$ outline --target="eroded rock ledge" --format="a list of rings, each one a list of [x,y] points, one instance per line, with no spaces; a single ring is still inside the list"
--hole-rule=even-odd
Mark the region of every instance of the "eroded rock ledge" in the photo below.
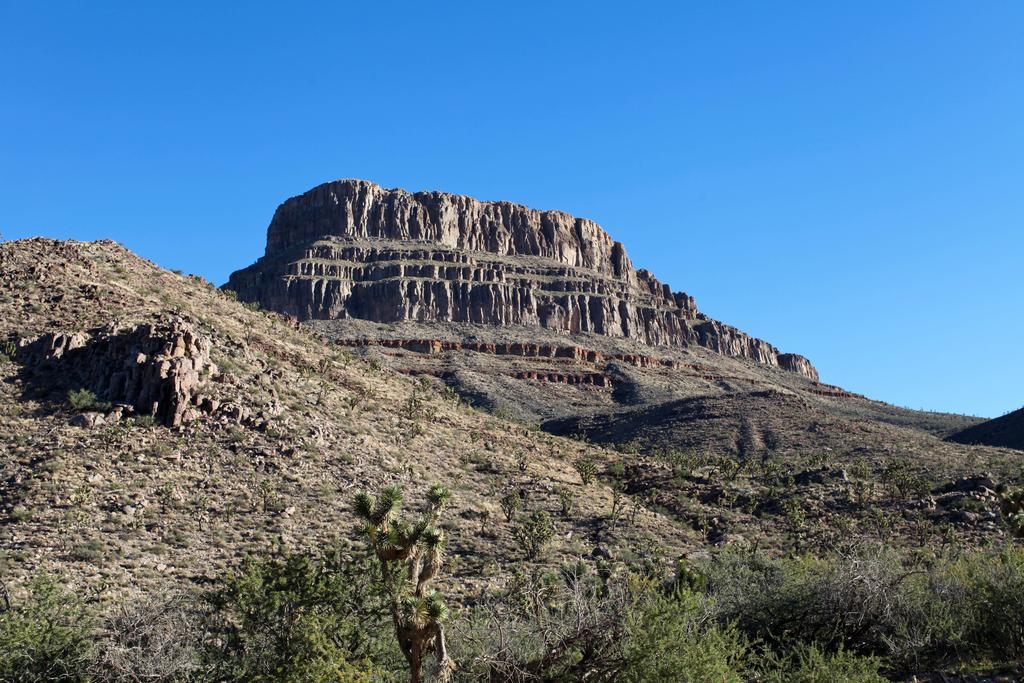
[[[202,395],[200,388],[203,380],[217,371],[210,359],[210,343],[188,323],[176,321],[166,324],[143,324],[120,328],[113,326],[93,331],[69,333],[55,332],[22,341],[16,355],[28,365],[27,371],[42,369],[46,372],[31,373],[54,385],[45,389],[89,389],[101,400],[130,407],[134,412],[152,416],[157,422],[176,428],[203,413],[212,413],[218,409],[220,402]]]
[[[817,372],[803,356],[780,353],[774,346],[701,314],[689,294],[674,292],[645,270],[635,270],[623,247],[594,222],[556,211],[540,211],[507,202],[481,202],[468,197],[436,192],[411,193],[358,180],[340,180],[324,184],[281,204],[269,225],[265,255],[252,266],[233,273],[227,285],[242,299],[304,320],[356,318],[380,322],[417,321],[533,326],[570,334],[584,332],[636,340],[649,345],[701,346],[725,355],[746,358],[817,379]]]

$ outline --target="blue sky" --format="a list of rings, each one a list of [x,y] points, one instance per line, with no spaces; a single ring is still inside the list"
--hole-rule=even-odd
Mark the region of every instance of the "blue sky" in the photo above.
[[[558,209],[595,219],[626,245],[634,262],[695,297],[705,312],[813,360],[825,380],[899,405],[993,416],[1024,405],[1024,3],[1007,1],[639,3],[306,3],[37,3],[0,0],[0,228],[7,239],[36,235],[82,239],[112,238],[166,267],[200,273],[218,282],[262,253],[267,224],[278,202],[328,179],[358,177],[409,189],[437,189]]]

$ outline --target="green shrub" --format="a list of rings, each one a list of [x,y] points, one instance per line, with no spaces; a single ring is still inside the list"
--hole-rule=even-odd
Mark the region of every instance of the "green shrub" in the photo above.
[[[268,558],[248,558],[240,572],[228,576],[211,598],[213,610],[210,628],[213,638],[206,657],[218,680],[272,681],[287,680],[319,681],[362,680],[374,673],[376,662],[385,661],[394,653],[382,607],[383,602],[369,562],[346,559],[339,550],[316,556],[279,550]]]
[[[78,597],[47,576],[33,581],[27,588],[27,596],[24,600],[16,601],[0,613],[0,680],[25,682],[46,681],[68,682],[89,680],[88,669],[93,650],[91,635],[94,622],[92,613]]]
[[[1024,661],[1024,548],[1008,547],[997,551],[984,551],[962,555],[953,561],[941,563],[932,571],[926,586],[922,587],[923,601],[927,608],[927,617],[920,620],[928,626],[930,650],[928,661]]]
[[[10,514],[11,519],[15,522],[25,522],[31,520],[32,516],[32,512],[27,507],[20,505],[13,507]]]
[[[514,520],[516,512],[522,507],[522,497],[518,491],[513,491],[506,494],[500,499],[499,503],[502,510],[505,515],[507,521],[510,523]]]
[[[634,682],[675,681],[681,683],[701,683],[711,681],[724,683],[748,680],[744,674],[749,658],[748,647],[742,635],[732,626],[719,627],[709,620],[701,597],[684,589],[667,596],[650,589],[638,596],[629,616],[626,636],[623,647],[624,668],[621,679]]]
[[[763,666],[762,680],[766,683],[832,683],[841,681],[845,683],[885,683],[887,679],[880,675],[881,660],[876,657],[859,656],[841,649],[833,653],[829,653],[814,644],[801,644],[782,657],[768,656]]]
[[[17,346],[13,340],[7,340],[0,344],[0,361],[12,362],[15,360],[17,353]]]
[[[97,407],[98,403],[95,393],[85,388],[81,388],[76,390],[70,390],[67,395],[67,399],[69,404],[72,409],[78,412],[85,412]]]

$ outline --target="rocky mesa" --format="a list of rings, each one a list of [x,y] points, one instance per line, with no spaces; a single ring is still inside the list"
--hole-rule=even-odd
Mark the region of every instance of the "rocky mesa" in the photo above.
[[[268,228],[266,252],[255,264],[233,273],[227,285],[242,300],[304,320],[360,319],[386,323],[406,321],[464,323],[542,328],[570,335],[581,332],[634,340],[652,346],[699,346],[726,355],[782,368],[817,381],[818,374],[807,358],[786,352],[699,312],[692,296],[672,290],[644,269],[634,269],[624,247],[595,222],[557,211],[541,211],[508,202],[485,202],[454,194],[387,189],[363,180],[335,180],[280,204]]]

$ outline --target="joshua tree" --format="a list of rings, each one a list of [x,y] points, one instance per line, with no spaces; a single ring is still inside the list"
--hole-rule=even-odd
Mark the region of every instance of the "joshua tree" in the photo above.
[[[597,471],[597,465],[591,458],[580,458],[574,462],[574,466],[577,471],[584,486],[588,486],[595,478]]]
[[[537,557],[544,552],[555,536],[555,528],[549,514],[545,511],[537,511],[516,527],[514,533],[516,539],[526,554],[528,558],[532,559]]]
[[[501,498],[499,502],[508,522],[511,523],[515,517],[516,513],[522,506],[522,497],[518,491],[512,491]]]
[[[367,492],[357,493],[354,509],[362,523],[361,530],[379,561],[383,585],[390,599],[390,608],[399,645],[410,667],[410,683],[421,683],[424,658],[432,652],[436,655],[439,681],[448,681],[455,666],[448,656],[443,625],[449,610],[440,594],[428,587],[441,569],[445,539],[444,531],[435,526],[439,514],[450,499],[450,492],[446,487],[436,484],[428,490],[428,509],[414,525],[399,517],[402,498],[400,487],[394,486],[384,487],[376,499]]]

